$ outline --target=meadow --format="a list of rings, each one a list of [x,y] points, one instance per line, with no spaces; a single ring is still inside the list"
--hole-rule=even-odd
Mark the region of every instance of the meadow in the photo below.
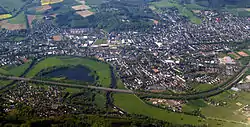
[[[173,123],[179,124],[183,124],[200,125],[205,124],[205,120],[204,120],[201,118],[195,116],[187,115],[179,113],[172,112],[158,108],[151,106],[145,103],[139,98],[135,95],[130,94],[126,94],[116,93],[117,94],[113,94],[114,102],[115,105],[127,112],[133,114],[139,114],[151,117],[156,119],[163,120]],[[125,89],[125,88],[122,82],[118,79],[117,83],[117,87],[121,89]]]
[[[25,24],[26,22],[26,20],[24,12],[21,12],[21,13],[17,15],[17,16],[13,18],[8,20],[9,23],[12,24]]]
[[[178,9],[179,13],[183,16],[187,17],[191,22],[197,24],[201,24],[202,20],[201,22],[201,19],[194,15],[192,11],[190,10],[193,9],[201,8],[203,7],[192,5],[188,5],[187,7],[184,5],[179,4],[177,1],[173,0],[163,0],[156,2],[154,2],[150,3],[154,6],[156,7],[154,8],[173,8],[173,7]]]
[[[25,3],[29,0],[0,0],[0,6],[8,12],[8,13],[13,14],[17,12],[24,4],[25,6]]]

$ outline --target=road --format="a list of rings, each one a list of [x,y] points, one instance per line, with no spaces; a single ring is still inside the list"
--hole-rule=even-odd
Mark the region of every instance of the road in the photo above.
[[[146,92],[139,92],[130,90],[122,89],[117,89],[111,88],[101,87],[86,85],[79,85],[75,84],[63,83],[51,81],[47,81],[35,79],[19,77],[7,76],[0,75],[0,78],[5,79],[17,81],[26,81],[30,82],[46,84],[51,85],[59,86],[63,87],[80,88],[86,88],[99,90],[112,92],[121,93],[132,94],[136,94],[143,95],[147,97],[156,97],[170,99],[177,99],[181,100],[186,99],[196,99],[208,97],[216,95],[230,88],[236,83],[239,81],[239,80],[245,73],[248,69],[247,65],[246,67],[243,68],[240,73],[237,74],[234,78],[224,85],[222,85],[216,89],[215,89],[211,91],[197,93],[185,94],[176,94],[172,95],[162,94],[158,94]],[[248,66],[250,65],[249,63]]]
[[[19,77],[7,76],[0,75],[0,78],[11,80],[20,81],[25,81],[39,83],[51,85],[54,85],[64,87],[80,88],[86,88],[99,90],[106,91],[114,92],[123,93],[134,94],[134,92],[130,90],[119,89],[115,89],[103,87],[99,87],[87,85],[80,85],[74,84],[64,83],[49,81],[40,80],[36,79],[26,78]]]

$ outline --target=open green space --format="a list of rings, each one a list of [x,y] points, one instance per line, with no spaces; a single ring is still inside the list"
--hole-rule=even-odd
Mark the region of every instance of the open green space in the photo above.
[[[30,66],[31,62],[32,61],[25,63],[21,65],[13,67],[10,69],[8,71],[10,75],[19,76],[24,73],[25,70]]]
[[[248,92],[237,92],[230,90],[229,90],[217,95],[209,98],[209,101],[205,101],[201,100],[197,101],[190,101],[186,104],[183,107],[183,111],[186,112],[191,112],[198,109],[200,110],[201,114],[206,116],[209,120],[208,119],[209,124],[213,125],[214,126],[224,126],[226,127],[227,125],[231,127],[245,126],[247,125],[243,125],[248,123],[247,119],[248,119],[249,112],[243,112],[243,107],[250,104],[250,93]],[[213,122],[210,121],[213,119]]]
[[[141,100],[135,95],[127,94],[116,94],[112,97],[114,97],[114,101],[115,105],[121,108],[125,111],[129,113],[139,114],[151,117],[162,120],[165,120],[172,123],[185,124],[200,125],[205,123],[205,121],[201,118],[199,118],[195,116],[188,115],[176,113],[161,109],[151,106],[145,103]]]
[[[107,39],[99,39],[97,40],[96,40],[94,44],[98,45],[101,44],[107,44]]]
[[[105,0],[86,0],[86,4],[89,5],[98,5],[103,4],[101,3]]]
[[[157,2],[152,2],[152,6],[153,5],[157,8],[177,8],[179,12],[181,15],[186,17],[193,23],[197,24],[201,24],[202,20],[201,22],[201,19],[194,15],[192,11],[190,10],[192,9],[196,9],[194,8],[198,9],[203,7],[192,5],[187,5],[187,7],[184,5],[179,4],[176,0],[162,0]]]
[[[197,91],[205,91],[213,88],[214,86],[210,84],[197,84],[199,85],[195,85],[193,88]]]
[[[6,75],[10,73],[6,70],[2,68],[0,68],[0,74],[3,74]]]
[[[14,24],[25,24],[26,22],[26,20],[24,12],[21,12],[21,13],[17,15],[17,16],[13,18],[8,20],[9,23]]]
[[[10,13],[12,14],[17,12],[24,4],[25,6],[25,3],[29,0],[0,0],[0,6]]]
[[[11,80],[2,80],[1,78],[0,83],[0,87],[7,85],[13,81]]]
[[[105,94],[97,93],[96,93],[94,102],[97,106],[101,108],[105,108],[106,99]]]
[[[109,87],[111,83],[111,77],[109,65],[103,62],[87,58],[74,57],[59,56],[55,57],[50,57],[45,59],[41,61],[32,68],[30,72],[29,71],[26,77],[34,77],[41,71],[48,68],[55,66],[70,66],[81,65],[86,67],[93,71],[95,71],[98,77],[97,83],[103,86],[104,87]]]
[[[186,124],[199,125],[205,124],[205,121],[201,118],[199,118],[195,116],[188,115],[177,113],[172,112],[154,107],[149,105],[145,103],[139,98],[135,95],[118,93],[113,95],[114,100],[114,104],[119,107],[125,111],[129,113],[139,114],[151,117],[162,120],[165,120],[172,123],[182,124]],[[121,81],[118,79],[117,83],[117,87],[121,89],[125,89],[125,88]]]

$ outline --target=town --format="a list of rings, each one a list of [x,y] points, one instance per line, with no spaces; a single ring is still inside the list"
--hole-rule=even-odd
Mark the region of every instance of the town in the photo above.
[[[196,25],[184,20],[174,21],[181,18],[179,15],[172,14],[167,15],[171,20],[163,24],[156,24],[151,28],[146,31],[126,31],[106,33],[105,31],[91,28],[79,28],[63,29],[55,25],[49,20],[37,21],[32,31],[17,31],[1,30],[1,38],[23,34],[25,36],[24,40],[19,41],[15,41],[4,40],[4,43],[1,43],[1,60],[0,65],[19,65],[24,63],[31,59],[38,59],[45,56],[64,55],[90,57],[94,57],[100,60],[108,62],[113,65],[127,88],[135,90],[165,91],[163,90],[184,91],[192,89],[192,83],[217,84],[223,82],[240,70],[239,64],[234,58],[226,56],[221,58],[220,54],[225,53],[229,53],[238,48],[228,42],[244,41],[250,38],[250,18],[236,17],[228,13],[221,13],[210,11],[202,11],[198,13],[204,20],[201,25]],[[244,51],[241,57],[248,56]],[[241,55],[234,54],[236,57]]]

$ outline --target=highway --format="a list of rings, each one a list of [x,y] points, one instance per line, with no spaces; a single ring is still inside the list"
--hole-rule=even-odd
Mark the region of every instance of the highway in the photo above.
[[[86,88],[100,90],[104,91],[117,92],[121,93],[134,94],[134,92],[130,90],[120,89],[115,89],[103,87],[92,86],[88,85],[79,85],[75,84],[63,83],[51,81],[37,80],[39,79],[24,78],[20,77],[6,76],[0,75],[0,78],[10,80],[20,81],[24,81],[38,83],[46,84],[51,85],[59,86],[64,87],[79,88]]]
[[[146,92],[140,92],[124,89],[116,89],[112,88],[100,87],[88,85],[79,85],[75,84],[63,83],[51,81],[47,81],[29,78],[17,77],[10,76],[6,76],[0,75],[0,78],[10,80],[18,81],[22,81],[38,83],[50,85],[60,86],[63,87],[80,88],[86,88],[99,90],[104,91],[114,92],[118,93],[135,94],[143,95],[146,97],[157,97],[169,99],[181,99],[179,100],[186,99],[196,99],[208,97],[216,95],[230,88],[236,83],[239,81],[239,80],[245,73],[248,69],[248,68],[246,65],[236,76],[227,83],[211,91],[211,90],[203,92],[200,92],[188,94],[161,94]],[[249,63],[248,66],[250,65]]]

